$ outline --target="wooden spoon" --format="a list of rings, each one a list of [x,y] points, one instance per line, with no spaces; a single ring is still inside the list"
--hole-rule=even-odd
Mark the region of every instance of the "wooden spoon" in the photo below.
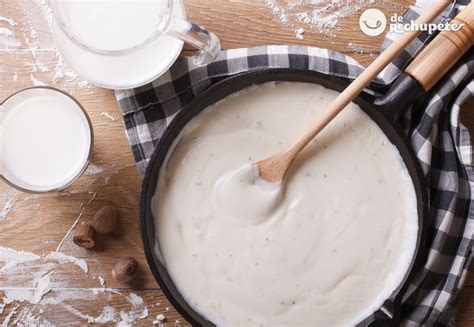
[[[297,156],[309,142],[347,106],[354,98],[358,96],[381,71],[405,48],[422,32],[420,31],[409,31],[401,35],[379,56],[331,103],[327,109],[310,127],[306,132],[295,141],[292,145],[276,154],[260,161],[256,162],[261,178],[269,182],[276,183],[282,181],[291,164]],[[447,0],[439,0],[434,3],[432,7],[419,17],[414,24],[427,24],[431,22],[447,8],[452,2]]]

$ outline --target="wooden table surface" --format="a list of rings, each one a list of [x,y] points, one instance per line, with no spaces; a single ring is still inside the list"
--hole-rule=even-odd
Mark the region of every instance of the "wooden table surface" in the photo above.
[[[115,323],[124,319],[140,325],[151,325],[158,314],[165,314],[168,327],[178,322],[186,324],[162,294],[148,268],[143,253],[137,222],[137,215],[140,181],[126,137],[122,120],[112,91],[96,87],[78,78],[61,59],[55,49],[48,23],[49,15],[42,0],[2,0],[0,7],[0,101],[16,90],[33,85],[48,85],[60,88],[71,93],[84,105],[93,123],[95,135],[95,145],[91,166],[77,182],[63,191],[41,195],[32,195],[19,192],[0,182],[0,246],[42,255],[57,251],[85,260],[88,265],[88,274],[72,263],[63,263],[43,258],[16,265],[11,274],[0,271],[0,296],[11,299],[19,296],[15,291],[34,291],[39,277],[50,272],[51,290],[45,294],[39,303],[19,302],[5,303],[0,322],[36,324],[49,322],[53,324],[82,325],[95,322]],[[365,37],[357,27],[358,13],[340,20],[339,24],[330,30],[305,28],[304,39],[295,38],[295,29],[300,26],[292,20],[284,22],[275,8],[286,1],[223,0],[186,0],[185,5],[190,19],[211,29],[221,38],[223,49],[267,44],[300,44],[324,47],[350,54],[366,66],[377,54],[382,37]],[[71,232],[78,223],[89,221],[97,210],[107,204],[115,206],[120,212],[120,226],[113,235],[99,238],[97,247],[89,251],[76,247],[72,242]],[[130,286],[115,281],[111,275],[112,266],[119,256],[135,256],[140,264],[139,274]],[[467,280],[460,299],[457,326],[474,326],[474,279],[471,273]],[[401,7],[384,5],[378,0],[373,7],[382,7],[387,14],[404,11]],[[463,122],[474,131],[474,113],[463,110]],[[390,1],[406,7],[410,0]],[[464,107],[474,109],[474,100]],[[191,48],[186,47],[184,53],[191,53]],[[0,312],[3,306],[0,299]]]

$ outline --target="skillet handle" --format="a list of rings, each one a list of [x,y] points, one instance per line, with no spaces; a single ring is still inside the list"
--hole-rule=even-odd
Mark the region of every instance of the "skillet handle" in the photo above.
[[[408,109],[416,102],[424,97],[426,93],[421,84],[411,76],[403,72],[400,75],[391,86],[387,93],[381,97],[374,100],[374,105],[378,106],[394,126],[400,126],[401,119]]]
[[[471,47],[474,43],[474,1],[472,1],[449,23],[453,28],[455,24],[460,28],[456,30],[445,30],[433,39],[411,63],[406,69],[405,72],[417,80],[423,87],[425,91],[429,91]]]

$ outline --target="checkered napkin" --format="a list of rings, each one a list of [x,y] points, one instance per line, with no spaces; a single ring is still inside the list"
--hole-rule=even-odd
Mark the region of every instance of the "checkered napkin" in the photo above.
[[[426,325],[447,325],[453,323],[454,310],[459,292],[472,259],[474,223],[474,202],[472,196],[474,188],[473,151],[467,129],[459,121],[460,106],[474,94],[474,52],[470,51],[432,92],[421,113],[407,115],[407,131],[429,187],[430,215],[427,224],[426,260],[409,283],[402,300],[401,315],[401,325],[407,326]],[[343,78],[354,79],[364,68],[350,57],[324,49],[294,46],[266,46],[222,51],[213,63],[204,67],[195,67],[190,60],[180,60],[164,75],[150,84],[131,90],[116,91],[116,97],[122,111],[129,140],[139,171],[143,174],[158,140],[176,113],[198,95],[217,82],[229,76],[255,69],[268,68],[291,68],[312,70]],[[383,92],[405,67],[409,61],[430,37],[425,34],[409,46],[400,57],[384,70],[370,86],[368,91]],[[378,311],[361,323],[366,326],[372,322],[389,322],[396,314],[391,303],[385,303]],[[416,17],[419,8],[411,8],[405,15],[405,21]],[[463,5],[459,3],[444,14],[449,17],[454,16]],[[384,46],[390,44],[392,35],[388,34]]]

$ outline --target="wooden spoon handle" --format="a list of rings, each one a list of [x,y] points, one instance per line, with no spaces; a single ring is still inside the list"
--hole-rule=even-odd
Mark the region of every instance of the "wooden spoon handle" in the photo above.
[[[417,56],[407,68],[405,72],[410,75],[418,81],[426,91],[430,90],[471,47],[474,43],[474,0],[462,10],[451,22],[451,26],[456,25],[461,26],[459,30],[447,30],[442,32],[424,48],[422,52]]]
[[[256,163],[259,169],[261,177],[265,180],[271,182],[278,182],[282,180],[292,162],[301,150],[328,124],[356,97],[360,94],[379,73],[405,48],[420,34],[420,31],[410,31],[402,34],[377,58],[331,103],[323,114],[314,121],[306,132],[301,136],[288,148],[268,158],[261,160]],[[438,0],[424,13],[415,21],[415,24],[427,24],[433,21],[452,2],[447,0]]]
[[[295,142],[296,151],[299,152],[334,118],[356,97],[369,85],[372,80],[376,78],[379,73],[417,37],[422,32],[418,31],[409,31],[402,34],[379,56],[334,100],[323,114],[315,121],[307,132]],[[434,3],[432,7],[420,16],[415,22],[415,24],[427,24],[431,22],[442,13],[445,8],[453,2],[446,0],[439,0]]]

